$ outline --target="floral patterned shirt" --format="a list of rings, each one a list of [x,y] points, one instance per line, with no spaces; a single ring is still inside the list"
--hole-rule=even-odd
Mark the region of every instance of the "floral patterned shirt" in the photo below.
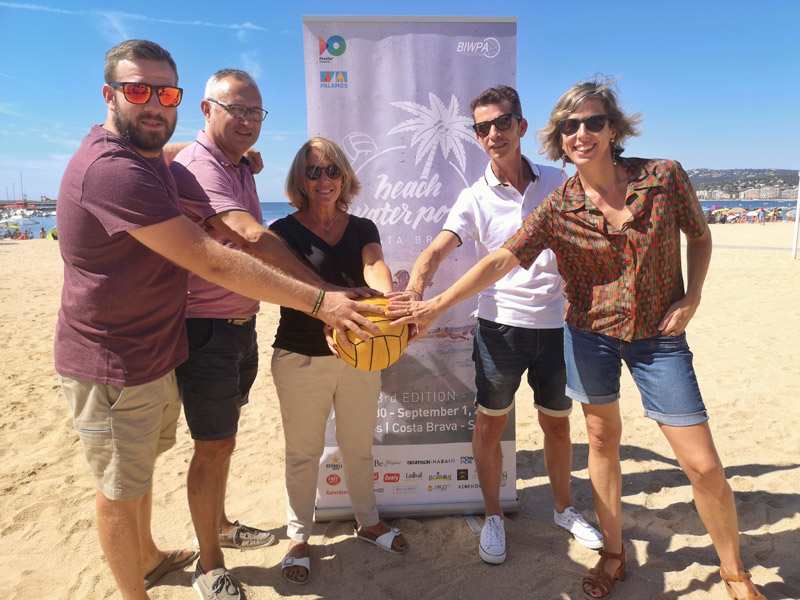
[[[701,236],[707,227],[703,212],[686,173],[677,161],[629,158],[621,160],[628,173],[626,204],[632,215],[619,230],[606,221],[601,211],[586,197],[577,174],[556,190],[525,220],[519,230],[503,246],[518,258],[524,268],[528,268],[543,249],[550,248],[555,252],[564,282],[565,305],[565,321],[573,327],[606,335],[626,341],[659,335],[657,327],[670,305],[684,296],[680,246],[680,231],[692,238]]]

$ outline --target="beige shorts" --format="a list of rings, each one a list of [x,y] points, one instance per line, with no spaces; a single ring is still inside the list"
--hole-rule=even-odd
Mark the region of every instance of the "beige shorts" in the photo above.
[[[151,490],[155,456],[175,445],[177,423],[181,408],[174,370],[157,380],[137,386],[121,387],[100,384],[59,376],[64,393],[73,410],[74,422],[80,436],[85,455],[96,481],[97,488],[110,500],[125,500],[139,497]]]

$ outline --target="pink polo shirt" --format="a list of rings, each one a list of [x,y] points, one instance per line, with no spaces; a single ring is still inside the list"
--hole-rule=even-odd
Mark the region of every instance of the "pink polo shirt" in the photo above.
[[[201,129],[195,142],[180,152],[170,166],[179,191],[181,208],[186,215],[205,230],[209,235],[224,245],[237,248],[235,244],[206,223],[212,217],[229,211],[238,210],[249,212],[260,224],[263,219],[254,179],[247,160],[243,158],[236,166],[211,141]],[[259,301],[237,294],[190,273],[186,318],[245,318],[256,314],[259,309]]]

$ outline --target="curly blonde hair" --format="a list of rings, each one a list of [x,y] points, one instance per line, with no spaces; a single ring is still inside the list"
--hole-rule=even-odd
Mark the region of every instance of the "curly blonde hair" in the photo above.
[[[616,156],[620,155],[624,150],[623,144],[628,138],[641,135],[637,127],[642,121],[641,113],[626,115],[621,109],[617,94],[614,90],[618,79],[599,75],[593,79],[581,82],[574,85],[565,92],[557,102],[552,111],[548,124],[536,133],[541,145],[540,154],[546,155],[549,160],[557,161],[563,158],[562,138],[558,123],[570,114],[576,111],[581,104],[588,99],[595,98],[603,102],[605,113],[616,130],[617,134],[613,143],[612,153]],[[566,162],[573,162],[567,157]]]
[[[289,205],[300,211],[307,210],[309,200],[308,195],[307,181],[304,171],[307,165],[306,158],[308,151],[313,148],[338,167],[342,174],[342,189],[341,194],[337,201],[336,206],[339,210],[346,211],[354,198],[361,191],[361,186],[343,150],[335,143],[325,138],[319,137],[314,137],[302,145],[295,156],[286,179],[285,194],[289,200]]]

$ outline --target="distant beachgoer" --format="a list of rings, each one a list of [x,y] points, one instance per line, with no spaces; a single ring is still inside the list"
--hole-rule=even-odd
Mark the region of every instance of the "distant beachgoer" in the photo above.
[[[47,233],[45,229],[43,228],[40,229],[39,235],[40,239],[44,239],[47,237]]]
[[[101,546],[123,598],[147,598],[146,591],[168,572],[185,567],[199,556],[194,550],[160,551],[151,532],[152,482],[156,456],[174,445],[180,401],[173,369],[188,358],[184,317],[188,270],[248,297],[286,305],[318,315],[343,333],[346,324],[368,324],[357,311],[365,307],[351,299],[356,293],[329,292],[296,280],[254,258],[215,242],[181,212],[177,189],[163,157],[162,148],[174,130],[182,94],[175,64],[169,53],[153,42],[131,39],[112,48],[106,56],[103,96],[108,108],[105,124],[93,126],[67,167],[61,183],[57,216],[65,278],[55,337],[55,364],[96,483],[96,519]]]
[[[625,361],[641,394],[646,416],[656,421],[669,442],[691,484],[697,509],[721,561],[721,576],[730,595],[738,599],[765,600],[753,586],[740,558],[738,524],[734,497],[713,442],[684,331],[697,309],[711,256],[711,235],[687,174],[676,161],[621,157],[622,145],[629,136],[638,134],[639,115],[627,116],[621,110],[610,79],[578,82],[557,101],[547,126],[539,132],[547,157],[574,163],[578,172],[546,199],[500,249],[486,257],[441,295],[424,302],[391,303],[389,316],[401,317],[394,324],[418,323],[418,336],[451,305],[470,297],[520,264],[527,268],[546,247],[554,250],[564,282],[566,301],[565,353],[568,374],[567,394],[583,406],[589,440],[589,472],[604,545],[598,564],[582,579],[585,598],[608,598],[616,580],[624,578],[627,563],[622,537],[622,478],[619,453],[622,428],[619,404],[621,363]],[[685,291],[681,266],[681,231],[686,236],[688,277]]]

